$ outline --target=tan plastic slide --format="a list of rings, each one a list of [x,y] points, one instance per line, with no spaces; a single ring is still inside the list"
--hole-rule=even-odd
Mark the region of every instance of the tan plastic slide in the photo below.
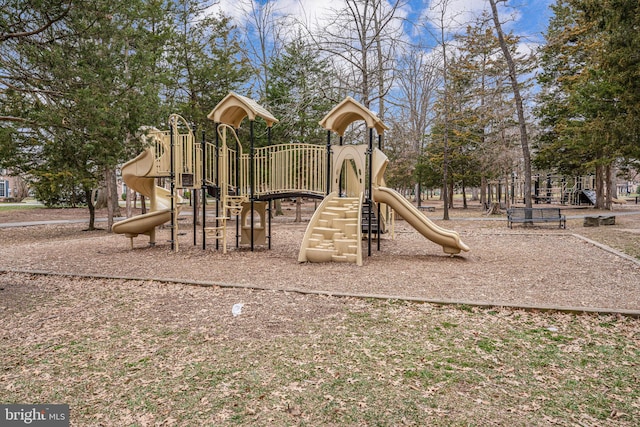
[[[137,192],[149,198],[150,202],[150,212],[123,220],[118,222],[113,225],[112,230],[114,233],[123,234],[131,239],[131,244],[133,247],[133,238],[141,234],[150,236],[150,244],[155,244],[155,227],[165,223],[171,220],[171,209],[170,192],[163,188],[155,185],[155,178],[150,176],[154,163],[154,155],[152,149],[147,149],[137,157],[122,166],[122,177],[127,186]]]
[[[391,207],[415,229],[425,237],[433,242],[442,246],[445,253],[450,254],[457,254],[463,251],[470,251],[469,247],[461,241],[458,233],[438,226],[429,219],[404,197],[394,190],[381,186],[374,189],[373,194],[375,202],[388,204]]]

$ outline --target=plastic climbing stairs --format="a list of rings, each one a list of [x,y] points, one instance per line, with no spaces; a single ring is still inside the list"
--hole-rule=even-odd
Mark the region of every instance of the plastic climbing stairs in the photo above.
[[[308,225],[301,247],[298,262],[348,262],[362,265],[362,254],[361,243],[362,237],[360,225],[362,219],[361,215],[362,209],[362,197],[337,197],[337,193],[327,196],[316,210]]]

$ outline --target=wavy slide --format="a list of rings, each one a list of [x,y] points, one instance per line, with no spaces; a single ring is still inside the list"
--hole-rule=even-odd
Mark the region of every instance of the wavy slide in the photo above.
[[[393,190],[382,186],[373,189],[374,202],[384,203],[390,206],[403,218],[425,237],[433,242],[442,246],[445,253],[450,254],[457,254],[463,251],[470,251],[469,247],[461,241],[458,233],[438,226],[430,220],[400,194]]]
[[[114,233],[123,234],[131,239],[131,244],[133,247],[133,238],[141,234],[150,236],[150,245],[155,245],[155,228],[171,220],[171,207],[170,192],[163,188],[155,185],[155,178],[150,175],[155,162],[153,150],[147,149],[134,159],[126,163],[122,167],[122,176],[124,181],[128,187],[150,199],[150,212],[123,220],[118,222],[113,225],[112,230]]]

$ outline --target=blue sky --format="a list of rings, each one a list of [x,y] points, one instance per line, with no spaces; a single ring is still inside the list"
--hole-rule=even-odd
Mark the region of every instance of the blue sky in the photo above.
[[[549,0],[511,0],[508,4],[513,4],[520,13],[520,19],[512,25],[515,32],[524,36],[533,37],[537,39],[541,39],[541,34],[545,32],[552,13],[550,6],[554,1]]]
[[[491,17],[489,0],[407,0],[397,15],[405,20],[397,20],[394,24],[395,31],[391,30],[395,38],[399,37],[414,45],[420,37],[420,45],[437,48],[439,43],[433,36],[438,36],[439,31],[427,31],[428,23],[442,15],[441,8],[442,3],[447,5],[445,13],[445,27],[449,26],[447,38],[451,39],[454,34],[460,34],[486,10]],[[288,20],[282,35],[294,38],[297,33],[289,29],[293,26],[292,22],[306,22],[308,27],[324,27],[335,20],[336,10],[342,10],[345,0],[217,0],[215,8],[221,9],[227,16],[231,16],[241,29],[246,25],[252,12],[266,6],[271,16]],[[544,36],[551,14],[549,6],[557,0],[509,0],[505,2],[499,2],[498,9],[504,31],[513,33],[520,36],[519,52],[524,55],[536,51],[544,41]],[[249,23],[245,34],[248,39],[255,40],[255,21]],[[433,54],[428,47],[424,50],[427,56]],[[455,50],[453,43],[449,51]]]
[[[258,4],[268,3],[276,15],[289,15],[303,21],[322,20],[323,16],[330,16],[330,11],[338,9],[343,0],[220,0],[214,8],[223,10],[225,14],[230,15],[242,26],[242,22],[246,19],[246,12]],[[555,0],[508,0],[506,4],[499,3],[499,11],[506,31],[512,31],[521,36],[528,43],[538,43],[542,41],[541,34],[545,31],[551,13],[548,6]],[[474,17],[479,15],[483,9],[490,10],[488,0],[444,0],[447,5],[446,15],[453,30],[465,27]],[[414,22],[424,22],[425,17],[437,15],[439,10],[438,6],[443,0],[407,0],[401,12],[402,16]]]
[[[498,11],[505,31],[511,31],[520,36],[525,43],[541,43],[543,39],[542,35],[545,31],[551,14],[550,5],[555,0],[510,0],[498,3]],[[463,29],[484,11],[491,12],[489,0],[446,0],[446,16],[452,32],[459,32]],[[409,4],[416,14],[421,14],[436,20],[441,12],[443,0],[410,0]]]

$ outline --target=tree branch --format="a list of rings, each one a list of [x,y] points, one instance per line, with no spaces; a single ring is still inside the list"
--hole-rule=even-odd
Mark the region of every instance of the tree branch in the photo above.
[[[10,39],[29,37],[43,32],[49,28],[54,24],[59,21],[63,19],[67,16],[71,9],[71,2],[69,2],[67,8],[63,10],[61,14],[55,17],[48,19],[42,26],[31,31],[26,31],[16,32],[5,34],[0,35],[0,43]]]

